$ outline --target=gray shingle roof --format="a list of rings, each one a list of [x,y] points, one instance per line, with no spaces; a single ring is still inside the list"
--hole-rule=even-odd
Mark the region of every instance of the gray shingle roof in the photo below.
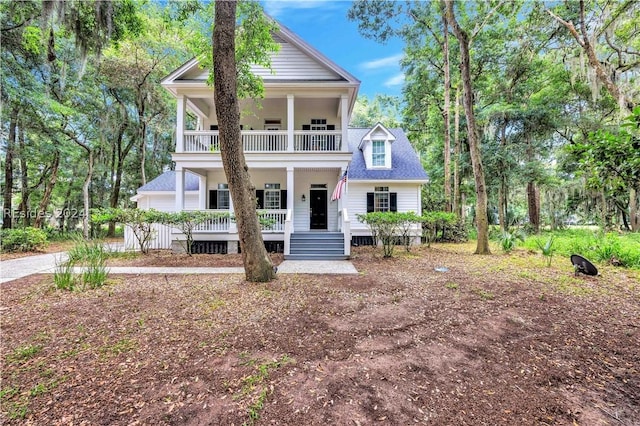
[[[371,129],[367,128],[350,128],[348,132],[349,142],[349,149],[354,153],[348,173],[349,179],[356,180],[428,180],[427,175],[422,166],[418,157],[402,129],[388,129],[397,138],[392,144],[392,170],[367,170],[363,153],[358,147],[362,139]],[[138,189],[139,192],[152,191],[175,191],[175,171],[167,171],[157,177]],[[199,186],[199,178],[195,175],[188,172],[185,175],[185,190],[190,191],[197,191]]]
[[[349,168],[348,175],[349,179],[356,180],[427,180],[428,177],[418,157],[403,130],[398,128],[394,129],[387,129],[392,133],[396,139],[392,144],[391,152],[392,154],[392,168],[387,170],[367,170],[363,152],[358,147],[362,139],[371,129],[367,128],[351,128],[348,133],[349,139],[349,148],[353,153],[351,164]]]
[[[175,191],[175,171],[167,171],[148,182],[137,190],[138,192],[153,191]],[[185,189],[188,191],[197,191],[199,187],[199,180],[197,176],[191,173],[187,172],[185,174]]]

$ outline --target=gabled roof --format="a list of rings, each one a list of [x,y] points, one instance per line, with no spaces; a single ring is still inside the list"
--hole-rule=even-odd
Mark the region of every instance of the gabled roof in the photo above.
[[[266,83],[288,82],[323,81],[343,82],[357,87],[361,82],[347,71],[332,61],[327,57],[302,39],[286,27],[270,17],[280,29],[273,36],[274,40],[281,45],[281,52],[273,52],[271,63],[275,74],[261,66],[252,66],[252,71],[263,78]],[[208,71],[199,68],[199,62],[197,58],[192,58],[170,74],[161,80],[161,84],[173,92],[170,87],[175,83],[206,82]],[[290,65],[291,57],[287,57],[287,61],[278,62],[278,58],[283,52],[283,46],[287,46],[287,55],[294,55],[297,62],[296,66],[303,67],[308,78],[302,79],[295,79],[287,78],[286,72],[278,73],[279,68],[284,69],[286,65]]]
[[[176,182],[175,171],[166,171],[138,189],[137,192],[170,192],[175,191],[175,186]],[[184,185],[186,191],[197,191],[199,188],[199,180],[197,176],[192,173],[186,172]]]
[[[379,122],[374,126],[363,136],[359,145],[357,149],[362,149],[365,142],[370,141],[377,138],[382,138],[391,142],[394,142],[396,139],[394,135],[383,125]]]
[[[391,150],[392,158],[391,163],[392,169],[367,169],[363,151],[359,149],[361,142],[366,135],[372,131],[368,128],[351,128],[348,130],[349,142],[349,149],[354,153],[348,171],[348,179],[353,180],[409,180],[428,181],[428,177],[416,153],[402,129],[396,128],[387,130],[396,138]]]

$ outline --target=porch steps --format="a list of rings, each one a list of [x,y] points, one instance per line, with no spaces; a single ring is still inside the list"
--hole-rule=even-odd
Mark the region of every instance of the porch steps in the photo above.
[[[290,254],[284,257],[290,260],[343,260],[348,258],[344,254],[344,241],[343,234],[339,232],[293,232],[290,238]]]

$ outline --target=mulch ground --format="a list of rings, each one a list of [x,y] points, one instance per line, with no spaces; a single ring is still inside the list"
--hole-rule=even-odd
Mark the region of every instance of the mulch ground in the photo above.
[[[474,256],[470,245],[438,245],[431,248],[414,248],[410,255],[398,250],[394,259],[384,259],[370,247],[356,247],[352,260],[360,275],[281,275],[269,284],[249,284],[242,275],[169,275],[111,276],[108,285],[99,289],[72,293],[54,289],[50,275],[33,276],[3,284],[0,313],[2,337],[1,423],[13,424],[62,425],[206,425],[368,425],[372,424],[493,425],[639,425],[640,419],[640,272],[602,266],[600,277],[575,276],[568,259],[557,259],[549,269],[537,255],[521,251],[510,255]]]

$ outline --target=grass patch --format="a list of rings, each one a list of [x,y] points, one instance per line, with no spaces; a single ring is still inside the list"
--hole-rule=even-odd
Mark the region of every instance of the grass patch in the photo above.
[[[640,269],[640,233],[607,233],[585,229],[568,229],[559,231],[545,232],[534,238],[529,238],[523,243],[523,247],[536,252],[543,249],[539,246],[545,243],[553,238],[552,246],[553,254],[569,258],[570,254],[579,254],[594,262],[636,269]]]
[[[484,290],[485,289],[477,289],[473,291],[483,300],[486,301],[495,299],[495,295],[492,292]]]
[[[260,360],[251,358],[245,353],[241,353],[239,357],[241,361],[240,365],[253,367],[253,373],[243,377],[240,381],[241,386],[234,397],[234,399],[242,399],[254,395],[247,407],[247,411],[248,421],[243,425],[253,425],[260,417],[260,413],[269,394],[269,388],[263,383],[269,379],[271,372],[294,361],[286,355],[278,359],[271,361],[266,361],[260,362]]]
[[[38,345],[29,345],[17,348],[11,353],[7,357],[8,362],[23,362],[30,359],[35,357],[42,350],[42,346]]]
[[[106,345],[102,346],[98,349],[99,353],[105,356],[116,356],[122,353],[129,352],[137,348],[137,343],[133,340],[124,338],[120,340],[112,345]]]

